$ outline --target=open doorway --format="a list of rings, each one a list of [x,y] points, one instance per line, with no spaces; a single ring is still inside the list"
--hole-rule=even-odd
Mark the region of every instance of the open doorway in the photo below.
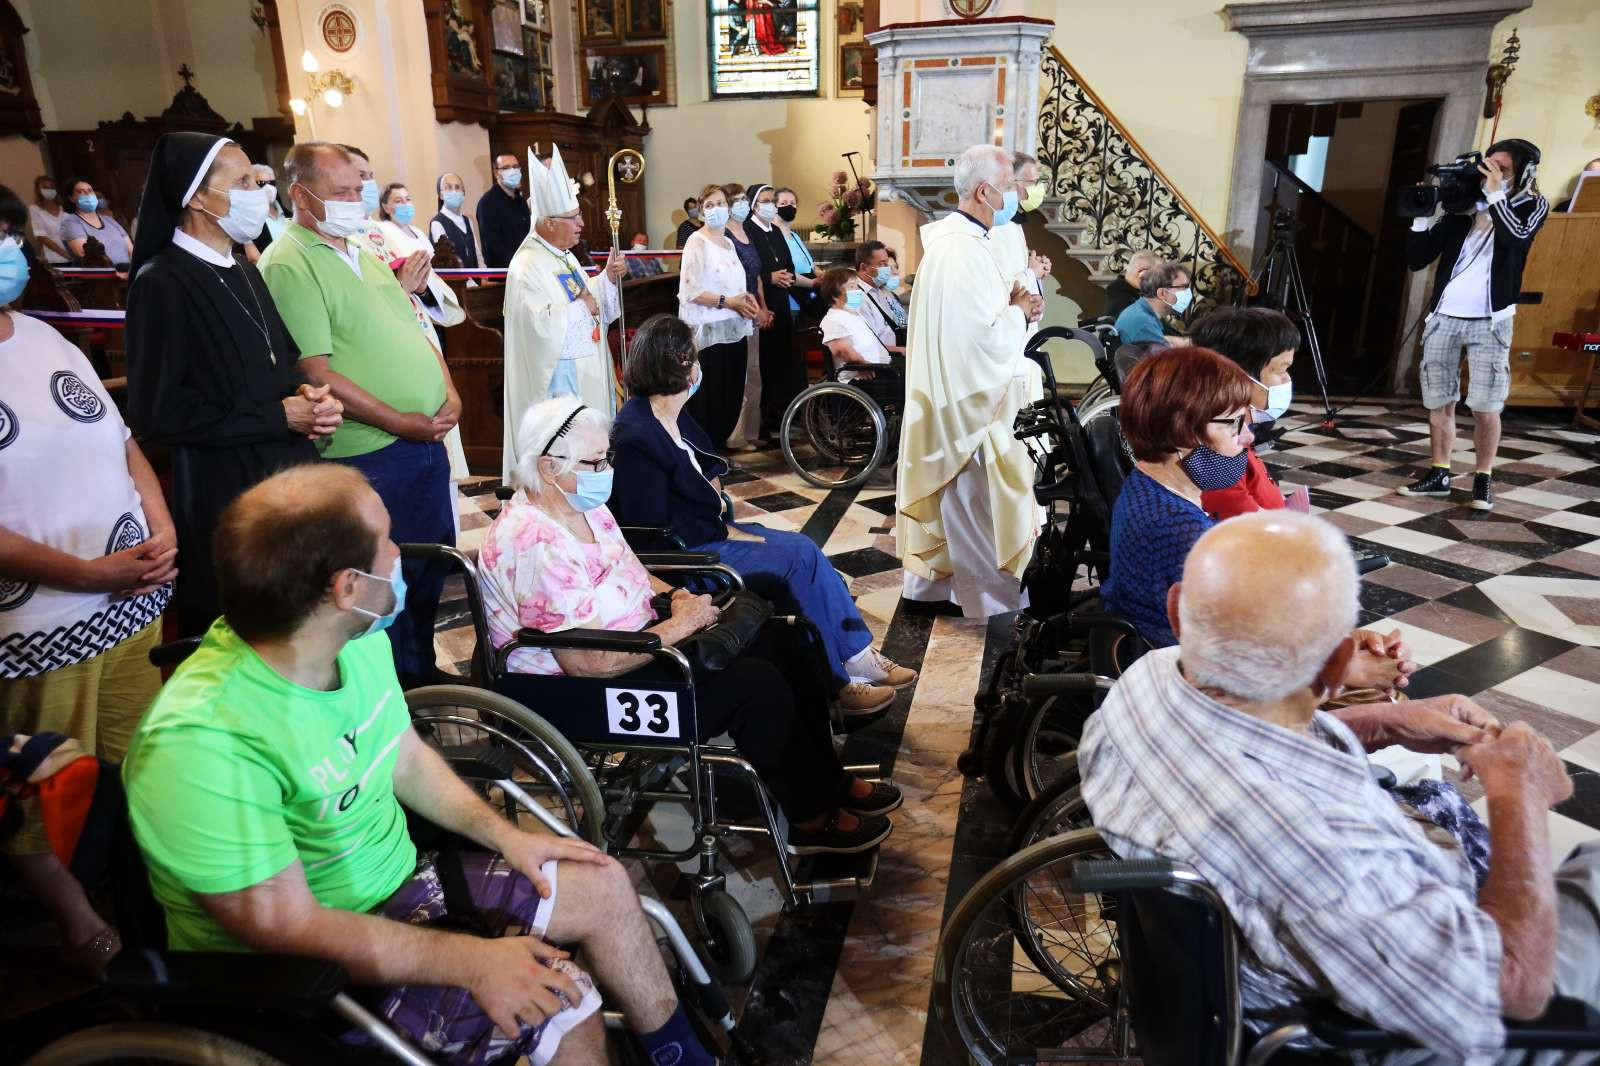
[[[1404,250],[1408,221],[1394,217],[1390,209],[1393,188],[1423,180],[1441,98],[1332,101],[1314,104],[1273,104],[1270,112],[1254,246],[1258,260],[1272,242],[1274,217],[1282,210],[1293,212],[1293,237],[1308,301],[1321,344],[1330,392],[1355,392],[1377,377],[1396,351],[1408,278]],[[1317,388],[1310,359],[1297,359],[1294,372],[1298,392],[1307,396]]]

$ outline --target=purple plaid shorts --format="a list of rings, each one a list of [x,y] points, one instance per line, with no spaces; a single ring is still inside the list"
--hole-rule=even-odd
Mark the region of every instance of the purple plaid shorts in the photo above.
[[[570,976],[582,991],[582,999],[537,1026],[524,1025],[515,1041],[507,1040],[464,988],[431,986],[402,986],[388,990],[375,1013],[426,1051],[455,1066],[479,1066],[509,1056],[527,1056],[534,1066],[545,1066],[554,1055],[563,1035],[601,1008],[601,997],[588,974],[568,960],[559,960],[553,966]],[[544,935],[553,914],[557,896],[557,864],[552,860],[540,868],[552,889],[550,899],[542,899],[529,881],[498,856],[483,852],[465,852],[460,856],[469,892],[487,919],[507,935]],[[384,917],[416,925],[436,921],[447,915],[444,892],[431,855],[423,855],[414,873],[378,909]],[[345,1037],[351,1043],[368,1043],[364,1035],[353,1032]]]

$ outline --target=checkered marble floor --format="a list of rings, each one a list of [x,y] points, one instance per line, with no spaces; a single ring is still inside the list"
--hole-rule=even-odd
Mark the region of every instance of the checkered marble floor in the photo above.
[[[929,976],[942,915],[1001,855],[1011,816],[994,803],[982,781],[963,779],[953,764],[971,733],[972,698],[1009,631],[1008,621],[931,617],[902,609],[892,539],[893,487],[885,476],[858,491],[826,492],[803,483],[774,451],[735,456],[740,468],[726,480],[739,518],[806,533],[818,543],[848,581],[866,620],[889,654],[924,673],[884,719],[849,739],[846,761],[883,761],[907,795],[867,898],[782,912],[764,851],[744,845],[729,884],[755,920],[762,960],[749,987],[734,991],[742,1030],[758,1041],[774,1064],[861,1062],[938,1066],[956,1059],[927,1025]],[[1466,475],[1450,500],[1399,497],[1393,490],[1423,473],[1430,452],[1425,410],[1401,401],[1349,407],[1332,429],[1319,426],[1309,408],[1296,408],[1286,420],[1298,426],[1261,457],[1284,486],[1306,485],[1315,511],[1345,530],[1359,550],[1389,554],[1392,564],[1366,577],[1362,597],[1362,624],[1402,628],[1422,667],[1412,678],[1412,695],[1469,694],[1505,720],[1527,720],[1552,741],[1573,773],[1577,794],[1552,815],[1552,850],[1561,855],[1579,840],[1600,835],[1600,435],[1568,431],[1564,417],[1508,412],[1496,478],[1497,506],[1490,514],[1470,509]],[[441,667],[464,662],[473,647],[459,591],[448,591],[438,639]],[[491,479],[463,485],[461,543],[474,551],[497,507]],[[639,875],[640,885],[681,906],[668,870]],[[1454,468],[1464,476],[1473,466],[1470,421],[1462,417]]]

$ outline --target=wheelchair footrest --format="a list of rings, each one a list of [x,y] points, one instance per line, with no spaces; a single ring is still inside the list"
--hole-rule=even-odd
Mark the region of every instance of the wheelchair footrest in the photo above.
[[[879,864],[880,848],[875,847],[867,851],[850,855],[826,854],[809,857],[801,861],[795,868],[793,890],[800,902],[818,903],[853,900],[870,889],[875,879]]]

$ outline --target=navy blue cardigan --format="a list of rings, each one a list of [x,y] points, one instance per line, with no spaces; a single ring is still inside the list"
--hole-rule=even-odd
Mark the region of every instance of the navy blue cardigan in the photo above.
[[[653,413],[646,397],[634,396],[617,412],[610,440],[614,451],[615,481],[608,506],[619,523],[626,526],[656,526],[669,528],[691,547],[726,538],[722,498],[708,479],[723,477],[730,465],[715,452],[707,435],[686,409],[679,413],[678,428],[684,442],[694,449],[703,472],[698,471]]]

